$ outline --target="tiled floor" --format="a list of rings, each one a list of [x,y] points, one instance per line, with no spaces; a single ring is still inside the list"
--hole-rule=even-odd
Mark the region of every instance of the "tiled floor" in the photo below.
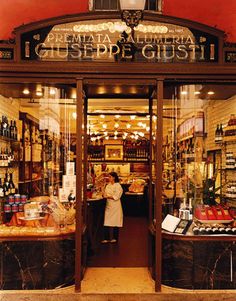
[[[81,292],[84,293],[153,293],[155,290],[155,284],[149,273],[147,268],[88,268],[85,274],[84,280],[82,282]]]

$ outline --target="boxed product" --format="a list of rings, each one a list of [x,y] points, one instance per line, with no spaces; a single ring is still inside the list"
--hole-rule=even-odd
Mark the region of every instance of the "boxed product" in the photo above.
[[[75,173],[75,163],[73,162],[66,162],[66,175],[71,176],[69,175],[74,175]]]
[[[76,186],[76,176],[74,175],[63,175],[63,179],[62,184],[63,189],[68,189],[77,187]]]

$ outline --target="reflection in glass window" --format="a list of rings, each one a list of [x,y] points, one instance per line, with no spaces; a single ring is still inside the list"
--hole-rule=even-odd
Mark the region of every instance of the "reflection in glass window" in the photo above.
[[[207,222],[211,233],[213,232],[213,224],[219,224],[220,219],[223,223],[229,223],[230,229],[230,221],[233,220],[233,213],[235,192],[236,140],[236,116],[236,88],[234,84],[184,84],[174,85],[170,83],[166,83],[164,92],[165,96],[163,112],[163,177],[165,209],[163,215],[170,213],[184,219],[193,220],[194,225],[198,228]],[[203,225],[203,232],[205,228]]]

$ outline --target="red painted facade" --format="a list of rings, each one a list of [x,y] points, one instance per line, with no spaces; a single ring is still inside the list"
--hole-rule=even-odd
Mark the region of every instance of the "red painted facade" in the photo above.
[[[8,39],[11,35],[12,30],[18,26],[39,20],[62,15],[79,13],[88,11],[88,0],[49,0],[45,1],[31,0],[0,0],[0,18],[1,22],[0,31],[0,39]],[[163,0],[163,14],[169,15],[192,20],[215,27],[224,31],[227,35],[227,41],[232,42],[236,42],[236,0]]]

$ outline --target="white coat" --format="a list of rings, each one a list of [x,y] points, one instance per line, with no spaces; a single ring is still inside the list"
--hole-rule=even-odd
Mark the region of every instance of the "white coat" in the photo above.
[[[121,186],[118,182],[113,184],[110,183],[106,186],[105,191],[105,195],[111,196],[115,199],[111,199],[107,198],[105,212],[104,222],[104,226],[117,227],[122,227],[123,225],[123,214],[121,202],[120,198],[121,198],[123,191],[123,190]]]

